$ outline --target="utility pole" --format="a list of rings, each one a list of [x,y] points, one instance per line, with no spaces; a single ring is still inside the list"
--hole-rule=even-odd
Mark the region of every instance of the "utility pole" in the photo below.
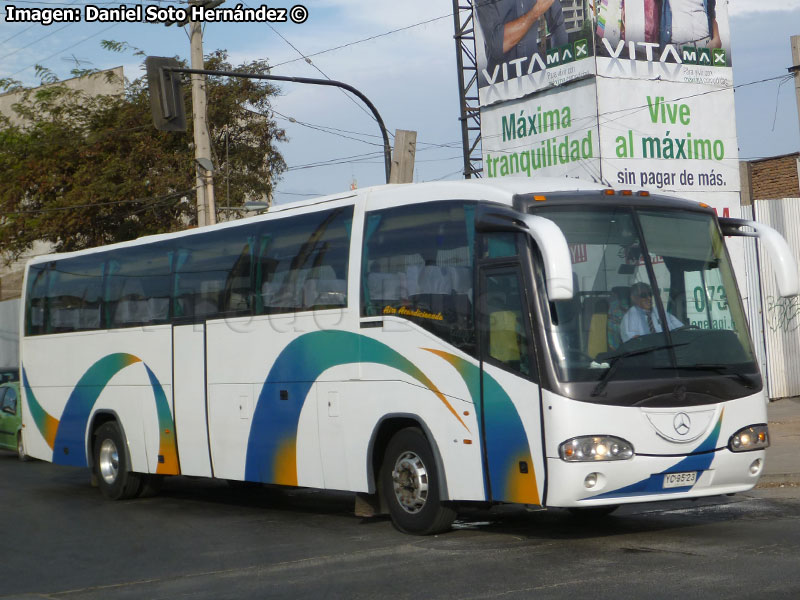
[[[796,98],[798,114],[798,124],[800,127],[800,35],[791,36],[791,42],[793,62],[793,67],[789,70],[794,74]]]
[[[395,144],[392,157],[390,178],[388,182],[392,184],[407,183],[413,183],[417,131],[395,130]]]
[[[212,225],[216,223],[216,212],[213,187],[213,164],[211,160],[211,152],[209,132],[206,118],[207,112],[206,79],[204,74],[191,74],[192,88],[192,101],[196,172],[197,202],[197,214],[198,226]],[[193,20],[190,24],[191,68],[200,70],[204,69],[202,38],[202,23]]]

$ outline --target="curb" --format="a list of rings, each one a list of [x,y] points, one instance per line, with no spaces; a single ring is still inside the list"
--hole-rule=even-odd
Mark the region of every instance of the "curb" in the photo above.
[[[783,485],[791,487],[795,487],[800,486],[800,473],[789,473],[785,474],[763,474],[755,488],[771,488],[778,487]]]

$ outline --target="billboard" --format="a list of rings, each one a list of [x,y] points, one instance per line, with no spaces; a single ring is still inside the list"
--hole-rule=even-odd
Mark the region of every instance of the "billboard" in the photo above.
[[[590,0],[473,0],[479,102],[483,106],[514,99],[593,75],[595,71],[594,54],[594,15]]]
[[[567,177],[575,177],[600,181],[600,142],[598,132],[596,91],[592,81],[585,80],[575,84],[570,93],[565,95],[553,89],[531,96],[488,107],[481,111],[482,130],[492,134],[481,134],[484,159],[484,175],[491,178],[513,175]]]
[[[475,0],[476,39],[484,176],[571,176],[601,182],[611,187],[642,188],[696,198],[726,209],[738,204],[739,178],[727,2],[716,0]]]
[[[730,51],[730,31],[728,21],[727,3],[716,0],[594,0],[596,4],[596,35],[597,75],[602,77],[655,79],[725,87],[733,86]]]
[[[734,116],[734,93],[732,88],[717,89],[710,94],[708,86],[668,81],[600,79],[596,82],[599,120],[601,168],[605,179],[613,187],[644,188],[654,191],[676,192],[684,196],[692,192],[738,192],[740,188],[738,150]]]

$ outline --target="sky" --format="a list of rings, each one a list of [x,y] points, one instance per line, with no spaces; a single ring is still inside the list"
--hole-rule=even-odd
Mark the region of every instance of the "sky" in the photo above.
[[[272,64],[275,75],[338,79],[361,90],[378,109],[391,135],[397,128],[418,131],[415,180],[461,179],[462,164],[452,2],[415,0],[393,3],[371,0],[305,0],[309,18],[302,24],[208,23],[204,29],[204,51],[227,49],[233,64],[264,58]],[[385,183],[384,164],[378,126],[361,102],[334,88],[286,83],[273,103],[277,122],[288,133],[289,141],[280,147],[289,168],[276,187],[275,201],[280,203],[348,190],[353,183],[361,187]],[[800,133],[793,81],[750,83],[783,75],[791,65],[790,35],[800,35],[800,0],[728,0],[740,159],[753,159],[800,151]],[[72,67],[106,69],[122,65],[128,80],[142,76],[142,57],[102,50],[100,40],[124,41],[149,55],[189,57],[189,39],[184,29],[149,23],[63,23],[48,25],[5,22],[4,15],[0,19],[0,78],[10,77],[28,85],[38,85],[34,65],[42,65],[61,78],[69,78]],[[18,0],[12,3],[21,8],[83,6],[78,0]],[[118,7],[120,1],[96,0],[98,7]],[[178,1],[143,2],[147,5],[180,6]],[[268,6],[291,8],[292,3],[277,1]],[[259,7],[261,0],[243,0],[245,6]],[[224,6],[236,5],[230,0]]]

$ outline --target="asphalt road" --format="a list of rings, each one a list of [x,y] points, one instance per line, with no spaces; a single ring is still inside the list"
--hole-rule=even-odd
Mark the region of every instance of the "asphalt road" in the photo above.
[[[38,599],[315,598],[557,598],[604,597],[649,598],[800,597],[800,488],[776,485],[746,494],[697,501],[629,506],[599,521],[583,522],[560,510],[534,512],[512,509],[464,514],[448,534],[418,538],[396,532],[387,519],[362,520],[352,515],[353,495],[302,490],[232,489],[223,482],[180,477],[168,481],[160,495],[126,502],[107,502],[89,484],[88,471],[34,461],[20,464],[11,453],[0,452],[0,548],[0,598]]]

